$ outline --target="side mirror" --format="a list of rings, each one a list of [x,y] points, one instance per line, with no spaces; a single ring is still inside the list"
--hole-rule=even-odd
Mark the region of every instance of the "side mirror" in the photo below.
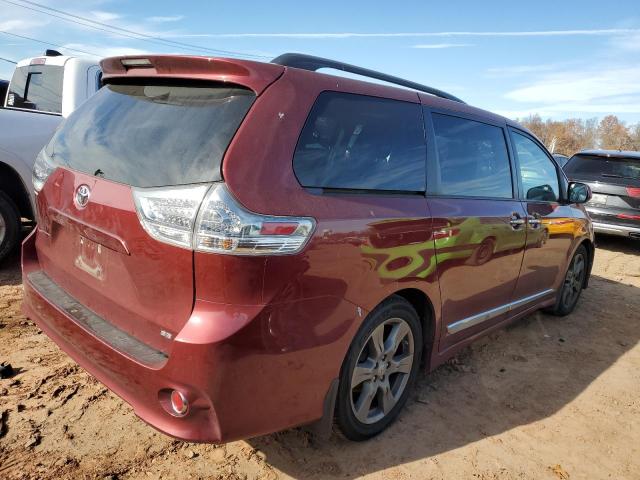
[[[570,182],[568,188],[568,199],[570,203],[581,204],[586,203],[592,198],[592,194],[591,190],[589,186],[583,183],[575,182]]]
[[[544,185],[536,186],[532,188],[527,191],[526,198],[529,200],[552,201],[552,202],[557,200],[556,195],[550,185],[546,184]]]

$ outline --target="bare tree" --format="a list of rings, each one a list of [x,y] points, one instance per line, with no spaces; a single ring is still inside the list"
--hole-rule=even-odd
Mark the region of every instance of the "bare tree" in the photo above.
[[[605,116],[599,123],[597,117],[585,120],[573,118],[562,121],[555,121],[550,119],[544,120],[537,114],[524,119],[519,122],[533,132],[549,149],[553,148],[553,153],[561,153],[569,156],[581,150],[591,148],[640,150],[640,123],[628,127],[614,115]]]
[[[631,148],[633,150],[640,151],[640,123],[637,124],[629,128],[630,132]]]
[[[630,134],[625,124],[618,119],[616,115],[608,115],[602,119],[598,127],[599,143],[600,148],[607,149],[621,150],[631,148],[632,143]]]

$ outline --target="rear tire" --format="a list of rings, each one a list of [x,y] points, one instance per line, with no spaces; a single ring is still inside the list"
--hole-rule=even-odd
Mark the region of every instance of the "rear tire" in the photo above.
[[[15,248],[19,241],[21,228],[20,220],[20,216],[17,208],[11,199],[0,190],[0,262]]]
[[[586,277],[588,270],[588,254],[586,248],[581,244],[576,251],[568,267],[562,287],[558,293],[555,305],[547,310],[547,312],[557,316],[565,316],[571,313],[575,308],[584,287]]]
[[[422,354],[423,342],[421,323],[415,310],[410,303],[400,297],[394,296],[381,304],[367,317],[354,339],[342,366],[336,405],[336,418],[338,426],[345,437],[354,441],[362,441],[379,434],[393,422],[405,404],[418,374]]]

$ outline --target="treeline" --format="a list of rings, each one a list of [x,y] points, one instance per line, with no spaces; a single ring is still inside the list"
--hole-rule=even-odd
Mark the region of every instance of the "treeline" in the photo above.
[[[533,115],[518,121],[530,130],[554,153],[561,153],[569,156],[581,150],[594,148],[618,150],[633,150],[640,151],[640,124],[627,125],[614,115],[608,115],[599,122],[597,118],[584,120],[578,119],[570,119],[562,121],[544,120],[538,115]]]

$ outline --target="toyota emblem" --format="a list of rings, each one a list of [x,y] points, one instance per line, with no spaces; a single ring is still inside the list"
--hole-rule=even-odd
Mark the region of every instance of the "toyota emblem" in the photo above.
[[[90,190],[88,186],[83,184],[76,189],[75,200],[78,207],[83,208],[87,205],[89,200],[90,194]]]

